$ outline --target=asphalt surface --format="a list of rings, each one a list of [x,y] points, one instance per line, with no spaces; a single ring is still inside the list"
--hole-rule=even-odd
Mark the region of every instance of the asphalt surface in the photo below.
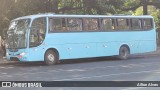
[[[116,58],[112,57],[93,58],[87,59],[77,59],[65,61],[62,61],[60,64],[51,66],[47,66],[42,62],[27,63],[21,62],[9,62],[4,60],[4,58],[1,62],[0,67],[0,80],[3,81],[160,81],[160,50],[155,52],[142,54],[133,55],[127,60],[120,60]],[[150,88],[142,87],[138,88],[134,87],[134,88],[129,87],[117,88],[81,88],[64,88],[60,87],[58,88],[41,88],[37,89],[37,88],[33,90],[47,90],[49,89],[54,90],[52,89],[59,90],[99,90],[128,90],[160,90],[157,88]],[[6,90],[6,88],[0,88],[0,90],[4,89]],[[13,89],[17,90],[17,87]]]
[[[28,81],[87,81],[98,81],[96,80],[105,81],[116,81],[116,80],[120,81],[120,80],[124,81],[149,80],[160,81],[160,76],[159,78],[160,70],[160,55],[155,55],[147,56],[143,55],[145,56],[133,56],[129,58],[131,59],[125,60],[119,60],[115,58],[115,59],[111,57],[101,58],[86,59],[78,60],[73,60],[62,62],[61,63],[61,64],[50,66],[46,66],[43,62],[29,63],[14,62],[10,63],[5,63],[0,65],[0,80],[5,81],[20,81],[18,80],[23,81],[21,80]]]

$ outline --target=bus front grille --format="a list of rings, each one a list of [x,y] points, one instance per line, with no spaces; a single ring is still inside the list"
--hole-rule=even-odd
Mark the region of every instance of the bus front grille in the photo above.
[[[18,61],[20,60],[16,57],[10,57],[10,60],[13,61]]]

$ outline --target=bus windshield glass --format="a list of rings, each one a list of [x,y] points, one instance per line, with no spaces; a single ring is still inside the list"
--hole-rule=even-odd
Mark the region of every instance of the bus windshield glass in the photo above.
[[[29,26],[30,22],[30,19],[23,19],[19,20],[16,20],[12,21],[9,27],[9,29],[7,33],[8,34],[7,43],[7,48],[14,49],[26,48],[27,46],[27,30]]]

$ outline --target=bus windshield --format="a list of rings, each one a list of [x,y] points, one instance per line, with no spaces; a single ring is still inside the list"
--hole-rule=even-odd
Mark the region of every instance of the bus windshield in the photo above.
[[[23,19],[19,20],[16,20],[12,21],[9,27],[9,29],[7,33],[8,34],[7,43],[7,48],[14,49],[26,48],[27,46],[27,30],[29,26],[30,22],[30,19]]]

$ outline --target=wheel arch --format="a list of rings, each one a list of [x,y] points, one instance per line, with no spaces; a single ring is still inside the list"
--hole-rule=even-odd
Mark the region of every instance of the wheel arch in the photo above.
[[[130,49],[129,45],[125,44],[122,44],[119,49],[120,52],[120,48],[123,47],[127,47],[127,48],[129,51],[130,54]]]
[[[59,53],[57,49],[55,48],[47,48],[49,49],[45,50],[44,59],[45,57],[45,55],[48,50],[52,50],[53,51],[57,54],[57,58],[59,59]]]

